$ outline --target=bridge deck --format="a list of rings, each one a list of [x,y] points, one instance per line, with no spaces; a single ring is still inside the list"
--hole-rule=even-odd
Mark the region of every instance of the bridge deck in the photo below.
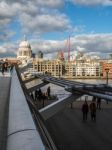
[[[7,124],[8,118],[8,103],[9,105],[8,99],[9,95],[10,83],[10,77],[0,77],[0,150],[5,150],[6,142],[7,131],[7,127],[8,123]]]
[[[75,108],[71,109],[69,107],[59,113],[48,120],[46,122],[47,127],[51,134],[54,140],[58,150],[103,150],[111,150],[112,148],[112,129],[111,131],[112,125],[112,103],[106,104],[106,102],[103,102],[102,106],[102,110],[97,110],[97,118],[96,122],[92,122],[90,118],[90,114],[89,114],[87,122],[83,122],[82,119],[82,115],[81,108],[82,102],[76,102],[74,103],[74,107]]]

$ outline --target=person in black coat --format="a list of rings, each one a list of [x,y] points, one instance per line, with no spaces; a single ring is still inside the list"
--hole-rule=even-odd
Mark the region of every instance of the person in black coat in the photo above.
[[[101,98],[97,98],[97,109],[101,110]]]
[[[2,66],[2,73],[4,76],[5,67],[5,63],[3,63]]]
[[[38,90],[36,90],[35,93],[35,102],[38,98]]]
[[[42,92],[40,88],[39,87],[38,96],[39,101],[43,100],[42,99]]]
[[[90,105],[91,118],[92,121],[96,121],[96,104],[95,100],[92,100],[91,104]]]
[[[89,109],[87,101],[85,99],[85,101],[82,106],[83,119],[83,121],[86,121],[87,120],[88,112]]]
[[[51,92],[50,85],[47,89],[47,94],[49,98],[51,94]]]

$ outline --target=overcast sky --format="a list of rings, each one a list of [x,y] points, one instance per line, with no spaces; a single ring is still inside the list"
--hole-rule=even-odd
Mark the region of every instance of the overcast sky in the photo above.
[[[70,35],[71,47],[71,53],[75,54],[78,51],[82,51],[88,54],[97,55],[101,57],[107,57],[112,51],[112,0],[1,0],[0,3],[0,57],[16,56],[17,51],[19,44],[24,38],[24,34],[26,35],[28,40],[31,45],[33,52],[37,53],[39,50],[43,51],[45,57],[54,58],[59,50],[63,50],[67,54],[68,47],[67,40]]]

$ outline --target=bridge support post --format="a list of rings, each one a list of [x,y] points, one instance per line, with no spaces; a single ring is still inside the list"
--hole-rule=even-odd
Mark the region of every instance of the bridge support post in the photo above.
[[[108,80],[109,68],[107,68],[105,69],[106,73],[106,83],[108,86]]]

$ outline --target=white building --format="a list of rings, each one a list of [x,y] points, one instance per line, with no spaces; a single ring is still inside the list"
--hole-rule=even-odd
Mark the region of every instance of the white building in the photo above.
[[[32,52],[31,47],[29,43],[25,38],[19,45],[19,47],[17,55],[17,59],[21,61],[23,63],[27,62],[32,56]]]
[[[81,60],[77,60],[72,62],[66,62],[65,66],[66,74],[65,76],[69,78],[89,78],[94,77],[92,78],[96,77],[100,77],[101,71],[101,66],[99,61],[95,60],[83,59],[79,59]]]

